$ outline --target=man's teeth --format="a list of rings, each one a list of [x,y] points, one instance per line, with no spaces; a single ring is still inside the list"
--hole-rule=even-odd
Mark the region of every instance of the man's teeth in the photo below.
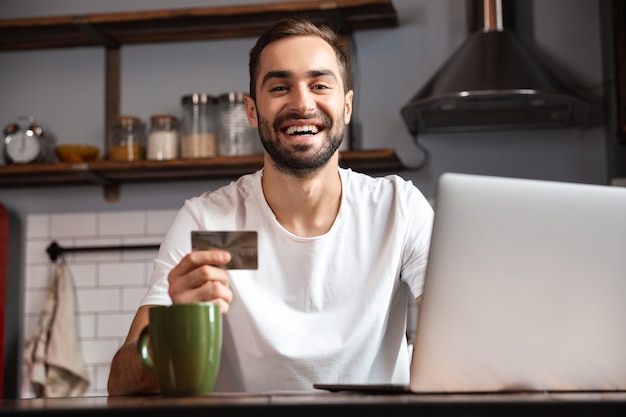
[[[302,126],[292,126],[286,129],[285,133],[289,135],[298,134],[317,134],[319,131],[318,127],[314,125],[306,125]]]

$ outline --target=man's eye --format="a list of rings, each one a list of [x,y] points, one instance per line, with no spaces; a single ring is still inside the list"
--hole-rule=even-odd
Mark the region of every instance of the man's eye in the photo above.
[[[317,90],[324,90],[330,88],[326,85],[316,85],[312,87],[314,88],[312,89]]]
[[[288,89],[284,86],[276,86],[272,88],[271,87],[270,91],[275,92],[280,92],[285,91]]]

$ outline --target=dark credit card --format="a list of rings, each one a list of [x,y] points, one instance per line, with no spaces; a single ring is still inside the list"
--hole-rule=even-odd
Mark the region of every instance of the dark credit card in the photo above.
[[[231,255],[232,259],[225,267],[228,269],[258,269],[258,263],[257,250],[258,252],[257,231],[191,231],[192,251],[214,249],[222,249],[228,251]]]

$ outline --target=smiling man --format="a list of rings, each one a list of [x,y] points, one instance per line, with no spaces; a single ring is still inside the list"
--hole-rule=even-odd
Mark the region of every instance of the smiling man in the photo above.
[[[337,151],[342,141],[345,125],[350,121],[353,91],[346,91],[346,59],[340,49],[335,49],[322,38],[309,35],[283,38],[267,45],[260,42],[251,54],[251,69],[255,82],[251,83],[252,95],[246,99],[248,116],[254,126],[258,127],[261,140],[267,153],[266,160],[275,168],[287,174],[303,178],[325,167],[333,156],[338,157]],[[257,77],[260,82],[257,95]],[[262,115],[258,109],[263,109]]]
[[[249,123],[258,129],[265,151],[263,168],[226,186],[186,201],[174,220],[161,245],[149,289],[138,310],[125,342],[113,358],[109,380],[110,395],[158,392],[157,378],[143,369],[136,352],[136,339],[147,322],[149,306],[210,301],[220,305],[224,320],[223,354],[216,387],[216,391],[310,391],[315,383],[409,383],[409,358],[405,333],[408,297],[421,295],[434,212],[414,184],[394,174],[380,179],[338,167],[339,147],[352,114],[353,92],[347,89],[347,59],[334,32],[298,17],[277,22],[266,29],[250,52],[250,95],[245,99]],[[258,234],[258,270],[227,270],[222,267],[230,261],[230,254],[220,250],[191,251],[190,233],[195,230],[255,230]]]

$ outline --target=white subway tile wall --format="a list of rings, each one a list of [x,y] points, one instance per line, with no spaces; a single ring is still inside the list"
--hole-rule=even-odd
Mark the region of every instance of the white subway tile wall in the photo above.
[[[77,297],[76,322],[79,342],[90,377],[90,385],[85,396],[107,396],[107,383],[111,360],[115,352],[123,342],[135,312],[147,288],[157,250],[142,250],[70,252],[64,254],[64,259],[72,274]],[[42,214],[28,216],[26,227],[25,271],[23,323],[24,342],[30,338],[34,330],[51,282],[53,266],[45,250],[53,240],[65,247],[103,246],[158,245],[178,210],[156,210],[152,211],[128,211],[83,213]],[[24,375],[21,397],[33,397],[32,388]]]

